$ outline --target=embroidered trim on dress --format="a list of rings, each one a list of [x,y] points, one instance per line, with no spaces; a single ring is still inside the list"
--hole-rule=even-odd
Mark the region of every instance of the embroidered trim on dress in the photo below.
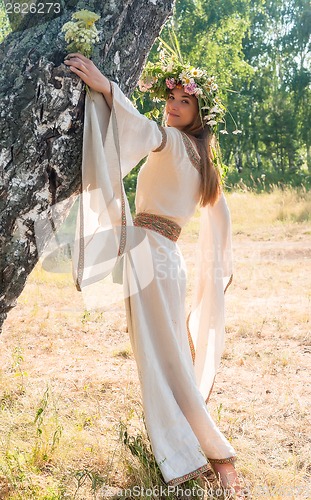
[[[162,136],[162,140],[160,146],[156,149],[152,151],[154,152],[158,152],[162,151],[165,147],[167,142],[167,135],[164,127],[158,125],[158,127],[160,131]]]
[[[231,284],[233,280],[233,275],[232,273],[227,284],[225,288],[224,293],[225,294],[228,288]]]
[[[81,291],[81,287],[83,275],[84,265],[84,217],[83,202],[83,198],[82,183],[81,185],[80,200],[79,204],[80,212],[79,216],[80,220],[80,229],[79,234],[80,232],[79,239],[80,237],[79,246],[79,255],[78,259],[77,270],[76,283],[75,283],[77,291]]]
[[[125,197],[123,189],[123,184],[121,184],[121,211],[122,209],[121,216],[121,229],[120,244],[118,252],[118,256],[120,256],[124,253],[126,242],[126,216],[125,201]]]
[[[191,140],[187,135],[186,133],[182,132],[182,138],[189,158],[191,162],[198,172],[201,173],[201,159],[193,144]]]
[[[118,252],[118,256],[121,256],[124,252],[126,244],[127,235],[126,230],[126,209],[124,189],[122,175],[122,171],[120,161],[120,154],[119,135],[118,131],[116,114],[115,109],[115,104],[114,87],[111,81],[109,81],[112,98],[112,105],[111,112],[113,133],[117,152],[118,159],[119,173],[120,184],[121,194],[121,231],[119,248]]]
[[[191,353],[193,364],[195,361],[195,349],[190,331],[189,324],[189,323],[191,312],[188,315],[186,322],[188,338],[188,341]],[[232,273],[227,284],[225,288],[224,293],[225,294],[228,288],[231,284],[233,280],[233,276]]]
[[[142,212],[137,214],[133,222],[134,226],[144,227],[152,230],[157,232],[171,240],[176,242],[179,236],[181,231],[181,227],[176,223],[164,217],[154,214]]]
[[[223,459],[214,459],[208,458],[208,460],[211,464],[215,463],[216,464],[221,464],[234,463],[237,459],[236,455],[231,457]]]
[[[167,485],[171,486],[175,486],[182,483],[199,476],[203,473],[210,469],[207,463],[196,470],[177,478],[171,480],[167,482]]]
[[[187,318],[186,325],[187,327],[188,341],[191,353],[193,363],[194,365],[195,359],[195,349],[191,335],[189,327],[190,314],[192,313],[189,313]]]

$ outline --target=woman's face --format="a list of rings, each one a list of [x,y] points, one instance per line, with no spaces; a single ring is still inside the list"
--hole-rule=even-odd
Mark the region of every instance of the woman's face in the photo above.
[[[172,127],[182,130],[186,127],[194,122],[198,115],[199,111],[198,106],[198,102],[196,97],[186,93],[183,88],[175,88],[170,91],[169,97],[166,102],[165,112],[166,116],[166,125]]]

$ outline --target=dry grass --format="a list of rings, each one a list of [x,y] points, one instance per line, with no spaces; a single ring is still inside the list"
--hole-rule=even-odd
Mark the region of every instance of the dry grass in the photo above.
[[[111,498],[123,489],[138,485],[146,487],[159,483],[158,472],[149,455],[144,435],[138,378],[127,335],[121,292],[109,284],[96,295],[106,303],[103,310],[86,311],[87,299],[74,289],[70,275],[48,274],[38,265],[30,277],[16,308],[10,313],[1,338],[0,399],[0,499],[41,500]],[[235,262],[234,281],[227,293],[227,335],[225,352],[210,404],[210,411],[227,437],[231,440],[239,455],[238,468],[251,492],[251,498],[294,499],[311,499],[310,426],[310,378],[309,373],[311,346],[310,335],[310,262],[311,256],[310,195],[293,191],[276,191],[270,194],[233,193],[228,196],[233,221]],[[195,256],[195,236],[199,222],[195,218],[184,231],[180,242],[189,270],[189,303]],[[135,458],[122,443],[120,437],[120,422],[126,424],[133,451],[141,450]],[[136,438],[143,434],[142,444]],[[150,465],[143,465],[146,456]]]

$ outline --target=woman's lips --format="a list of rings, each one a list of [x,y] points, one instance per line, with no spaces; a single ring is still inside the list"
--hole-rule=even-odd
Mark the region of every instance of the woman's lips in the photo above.
[[[180,116],[173,113],[169,112],[168,114],[171,116],[175,117],[179,117]]]

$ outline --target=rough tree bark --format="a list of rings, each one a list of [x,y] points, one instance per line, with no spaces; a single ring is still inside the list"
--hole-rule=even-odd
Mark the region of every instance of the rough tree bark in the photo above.
[[[70,19],[72,13],[84,7],[102,15],[96,26],[103,31],[92,58],[97,66],[110,78],[118,83],[126,94],[130,94],[133,90],[149,51],[164,22],[171,12],[173,0],[96,0],[76,3],[69,0],[63,7],[62,13],[54,18],[31,14],[15,23],[15,29],[0,46],[0,179],[0,328],[9,311],[14,305],[25,284],[26,279],[38,260],[38,254],[35,239],[34,224],[41,214],[58,202],[66,199],[79,190],[82,147],[83,117],[85,92],[80,78],[73,74],[63,63],[66,52],[61,26]]]

